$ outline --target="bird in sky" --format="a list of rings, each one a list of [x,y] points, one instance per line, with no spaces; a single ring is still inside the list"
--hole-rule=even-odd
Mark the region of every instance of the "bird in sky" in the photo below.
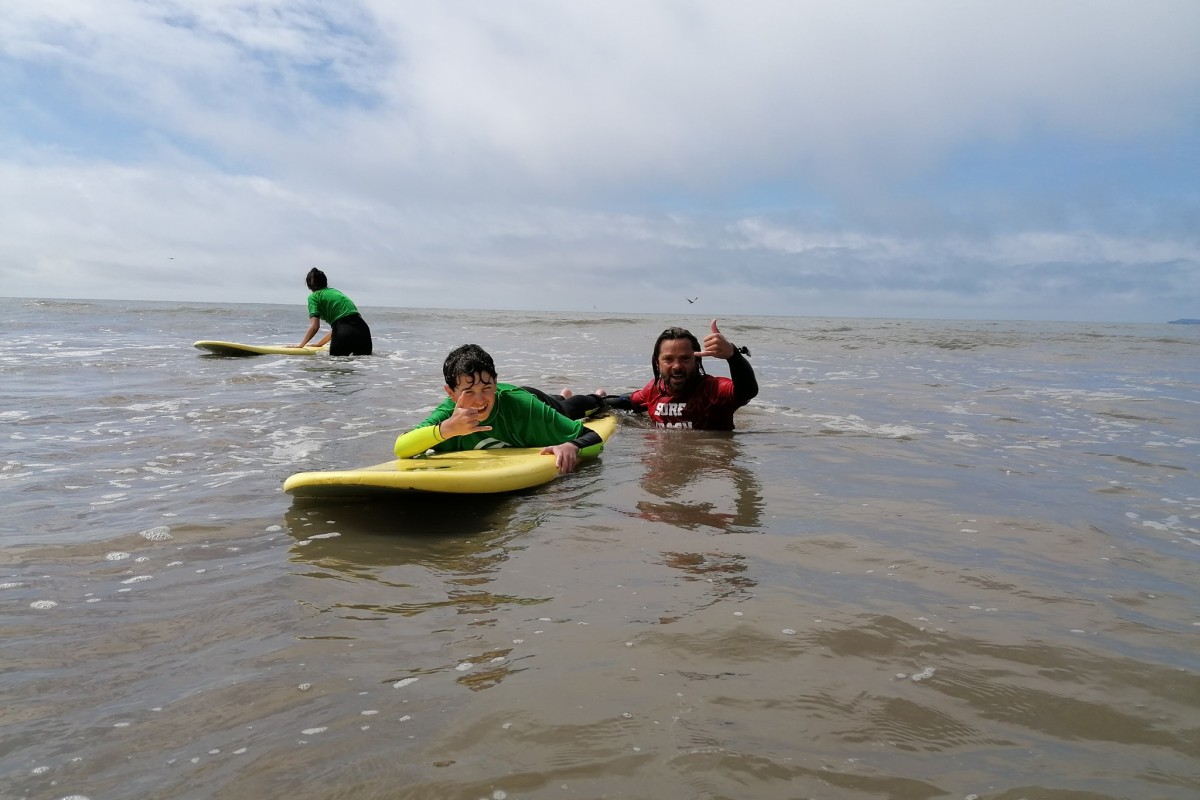
[[[698,297],[694,298],[688,298],[684,297],[690,305],[691,304],[698,300]]]

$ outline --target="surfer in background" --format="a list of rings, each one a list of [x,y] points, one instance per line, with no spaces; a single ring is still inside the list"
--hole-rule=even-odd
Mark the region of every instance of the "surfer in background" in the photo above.
[[[398,437],[394,447],[395,456],[402,459],[420,455],[431,449],[437,452],[447,452],[506,447],[542,447],[542,455],[553,455],[559,473],[574,472],[581,450],[591,447],[585,455],[591,455],[604,445],[601,436],[568,415],[583,416],[586,412],[600,407],[604,400],[594,395],[550,396],[538,391],[498,382],[493,358],[477,344],[467,344],[452,350],[442,366],[447,398],[416,428]]]
[[[322,319],[331,326],[330,332],[314,346],[320,347],[328,343],[331,356],[357,355],[370,355],[372,351],[372,342],[370,329],[351,299],[341,292],[328,286],[326,275],[319,269],[313,268],[306,274],[306,283],[310,291],[307,303],[310,323],[305,335],[295,347],[303,347],[318,333]]]
[[[696,337],[685,328],[669,327],[656,340],[652,356],[653,380],[635,392],[605,399],[607,407],[647,413],[657,427],[728,431],[734,429],[733,413],[756,396],[759,389],[754,372],[747,359],[749,348],[737,348],[720,332],[714,319],[702,347]],[[728,361],[731,378],[711,376],[705,373],[701,360],[705,355]]]

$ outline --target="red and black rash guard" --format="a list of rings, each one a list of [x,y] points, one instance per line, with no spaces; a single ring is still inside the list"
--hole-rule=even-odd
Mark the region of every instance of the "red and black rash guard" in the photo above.
[[[702,376],[698,385],[688,395],[674,396],[666,392],[657,379],[631,394],[605,399],[609,407],[647,413],[658,427],[729,431],[734,429],[734,412],[757,395],[758,387],[752,368],[739,352],[728,360],[733,379],[708,375]]]

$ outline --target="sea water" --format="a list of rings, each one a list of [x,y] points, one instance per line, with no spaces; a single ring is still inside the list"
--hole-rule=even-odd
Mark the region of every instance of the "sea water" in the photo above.
[[[442,397],[441,361],[454,345],[475,341],[494,355],[502,381],[556,389],[628,391],[649,380],[652,341],[666,325],[681,324],[701,335],[720,310],[654,315],[363,308],[376,340],[374,357],[210,357],[190,346],[197,338],[292,344],[307,325],[303,307],[2,299],[8,334],[0,353],[0,621],[0,796],[18,798],[865,798],[1196,798],[1200,787],[1200,326],[753,317],[719,317],[728,339],[749,347],[761,390],[730,434],[657,429],[627,416],[600,459],[538,490],[490,498],[420,497],[384,502],[295,502],[279,488],[289,473],[388,461],[395,436],[419,422]],[[728,375],[725,363],[706,358],[711,374]]]

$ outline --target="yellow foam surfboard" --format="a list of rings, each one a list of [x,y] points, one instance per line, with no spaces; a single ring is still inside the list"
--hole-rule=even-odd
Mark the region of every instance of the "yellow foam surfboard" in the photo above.
[[[549,482],[558,476],[553,455],[541,455],[541,448],[499,448],[493,449],[434,454],[410,459],[399,459],[376,465],[347,470],[300,472],[289,477],[282,488],[293,497],[346,497],[393,494],[407,492],[426,492],[468,494],[489,494],[521,490]],[[617,428],[617,416],[609,415],[585,420],[585,425],[598,433],[606,443]]]
[[[227,356],[282,355],[310,355],[328,351],[328,346],[318,347],[308,346],[299,348],[286,346],[258,345],[210,340],[201,340],[194,342],[194,347],[212,354]]]

